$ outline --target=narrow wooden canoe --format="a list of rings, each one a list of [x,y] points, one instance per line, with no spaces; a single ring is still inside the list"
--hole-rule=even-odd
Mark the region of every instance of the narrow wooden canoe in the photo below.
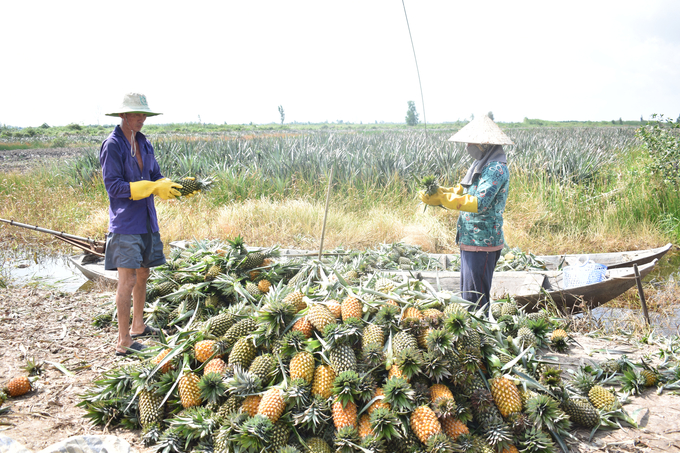
[[[496,300],[510,295],[529,312],[536,311],[547,304],[553,304],[564,313],[578,313],[587,308],[595,308],[619,296],[636,284],[634,271],[632,267],[608,269],[605,280],[598,283],[566,289],[563,285],[563,271],[527,271],[495,272],[491,292],[492,298]],[[397,275],[407,275],[431,283],[436,289],[458,292],[460,287],[460,273],[448,271],[383,271],[384,274]],[[116,283],[118,279],[117,272],[104,270],[103,258],[83,254],[71,257],[70,260],[88,279],[105,281],[109,283]],[[649,274],[659,260],[655,259],[651,262],[637,267],[642,278]]]
[[[581,312],[586,308],[592,309],[604,304],[622,294],[637,284],[633,267],[611,269],[607,270],[605,280],[597,283],[565,289],[563,283],[563,271],[535,271],[495,272],[493,278],[491,292],[492,299],[497,300],[509,296],[513,296],[519,305],[524,307],[527,312],[537,311],[541,308],[552,304],[562,312],[574,314]],[[436,289],[458,292],[460,288],[460,273],[447,271],[398,271],[399,274],[408,274],[417,279],[424,280],[433,285]],[[659,260],[654,260],[650,263],[639,266],[638,270],[642,278],[649,274]]]
[[[101,281],[112,284],[117,284],[118,280],[118,271],[109,271],[104,269],[104,258],[89,254],[81,254],[79,255],[69,257],[69,261],[86,277],[90,280],[97,281]]]

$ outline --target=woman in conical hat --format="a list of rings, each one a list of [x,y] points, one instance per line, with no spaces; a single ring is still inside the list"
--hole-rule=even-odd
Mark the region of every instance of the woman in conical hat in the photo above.
[[[450,188],[440,187],[437,193],[430,195],[420,192],[420,198],[424,203],[461,211],[458,221],[456,242],[459,246],[461,254],[461,297],[476,304],[480,308],[486,308],[490,301],[490,294],[493,272],[502,250],[505,245],[503,231],[503,215],[508,195],[509,175],[506,156],[502,145],[514,144],[487,115],[472,121],[451,137],[448,141],[466,143],[466,151],[475,160],[458,186]]]

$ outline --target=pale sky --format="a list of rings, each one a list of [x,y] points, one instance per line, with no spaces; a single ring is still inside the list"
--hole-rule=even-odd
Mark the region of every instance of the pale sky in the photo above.
[[[286,122],[404,122],[408,100],[414,101],[422,122],[424,111],[428,123],[452,121],[492,111],[498,122],[522,121],[523,117],[551,120],[638,120],[657,112],[677,119],[680,108],[680,0],[499,1],[404,0],[418,60],[424,98],[423,108],[413,53],[401,0],[182,1],[24,1],[2,2],[0,70],[0,124],[20,126],[117,123],[103,114],[116,109],[126,92],[144,92],[152,109],[165,113],[147,123],[197,122],[239,124],[280,122],[278,106],[283,106]]]

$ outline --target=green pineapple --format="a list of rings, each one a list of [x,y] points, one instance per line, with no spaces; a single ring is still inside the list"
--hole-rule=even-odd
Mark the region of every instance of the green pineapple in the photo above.
[[[393,338],[393,349],[394,355],[398,355],[402,351],[408,348],[418,349],[418,343],[416,337],[410,333],[405,331],[399,331]]]
[[[610,391],[599,385],[594,385],[588,393],[588,399],[596,409],[602,409],[606,411],[612,411],[619,408],[620,404],[616,396]]]
[[[563,411],[567,414],[574,423],[586,428],[594,428],[600,424],[600,417],[596,408],[589,401],[566,399],[560,406]]]
[[[230,365],[239,366],[243,368],[249,368],[253,361],[254,361],[257,350],[253,343],[252,339],[248,337],[242,337],[236,341],[229,356],[228,363]]]
[[[182,186],[176,190],[180,191],[180,196],[185,196],[197,193],[208,189],[212,185],[213,181],[211,178],[202,179],[198,179],[194,177],[186,177],[177,181],[173,181]]]
[[[356,356],[353,350],[349,345],[343,344],[336,346],[328,352],[328,358],[334,371],[335,371],[336,375],[349,370],[356,370],[357,365]]]
[[[218,277],[221,272],[221,268],[218,264],[213,264],[213,265],[209,267],[204,277],[204,281],[211,281]]]
[[[247,335],[256,330],[257,327],[256,322],[253,318],[246,318],[234,324],[225,334],[224,337],[225,343],[229,346],[235,344],[237,340]]]
[[[236,318],[232,313],[228,312],[223,312],[209,319],[208,320],[206,326],[207,332],[208,334],[216,337],[220,337],[226,334],[230,327],[232,327],[236,322]]]
[[[143,428],[155,423],[159,423],[163,420],[164,410],[162,404],[162,397],[148,390],[141,390],[139,394],[139,399],[138,404],[140,415],[139,421]]]

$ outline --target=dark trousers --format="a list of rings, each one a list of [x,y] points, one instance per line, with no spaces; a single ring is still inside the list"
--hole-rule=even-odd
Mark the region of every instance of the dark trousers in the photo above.
[[[501,251],[487,252],[474,252],[461,250],[461,297],[466,300],[476,304],[478,308],[486,308],[491,300],[490,295],[493,273],[497,262],[501,254]]]

